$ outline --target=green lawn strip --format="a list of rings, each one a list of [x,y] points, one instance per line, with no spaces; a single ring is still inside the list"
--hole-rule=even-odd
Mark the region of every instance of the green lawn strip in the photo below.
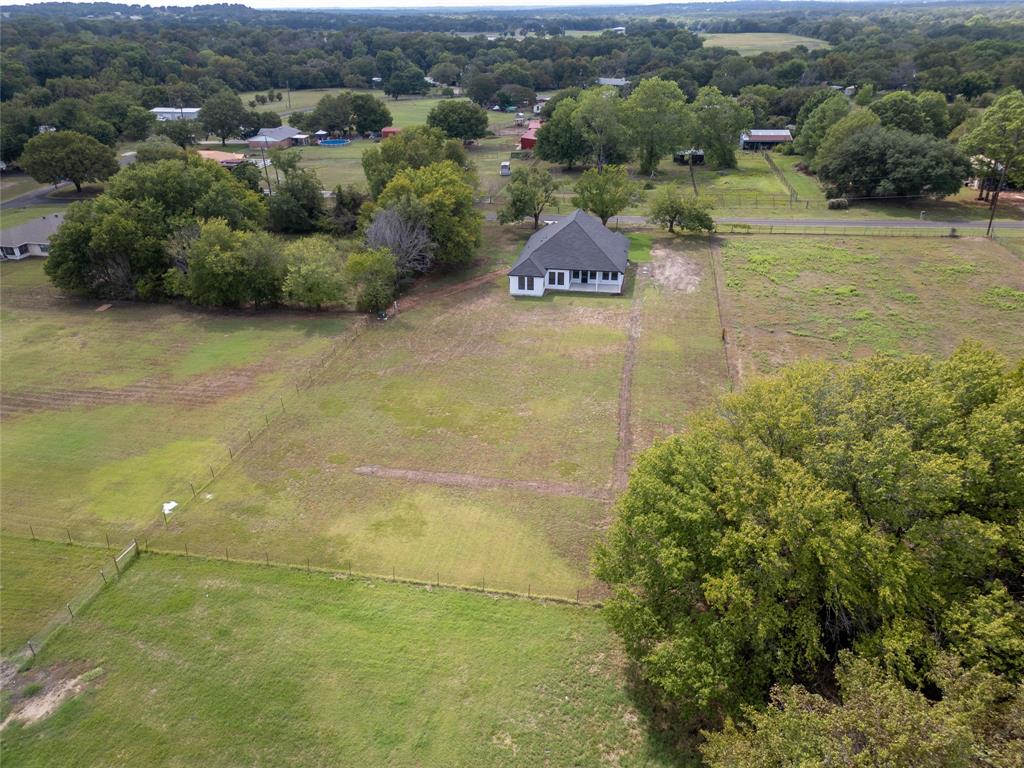
[[[680,430],[687,416],[711,403],[716,395],[728,389],[728,376],[722,344],[721,329],[715,296],[714,276],[706,237],[661,237],[655,243],[657,255],[643,295],[641,314],[641,331],[633,377],[632,397],[635,449],[643,449],[657,440]]]
[[[736,334],[745,362],[759,370],[771,370],[802,356],[846,359],[876,352],[947,354],[964,338],[977,338],[1013,357],[1024,353],[1024,339],[1020,336],[1021,307],[999,299],[1008,291],[1024,290],[1024,265],[1003,247],[981,239],[931,239],[847,237],[819,238],[753,237],[727,237],[722,253],[728,297],[737,323]]]
[[[820,204],[825,200],[824,192],[816,177],[797,170],[796,166],[803,162],[803,158],[795,155],[783,155],[774,153],[771,158],[795,190],[801,202],[808,201]]]
[[[88,584],[98,578],[100,569],[112,570],[111,552],[101,549],[68,545],[4,534],[0,539],[0,580],[2,584],[2,600],[0,604],[0,653],[8,655],[22,648],[28,639],[43,628],[55,615],[63,611],[66,603]]]
[[[146,765],[221,764],[409,766],[428,765],[599,765],[612,753],[622,765],[670,765],[644,734],[644,721],[624,689],[619,649],[597,613],[588,609],[358,580],[337,580],[324,575],[146,554],[117,585],[106,590],[47,646],[36,667],[58,666],[70,675],[102,667],[85,691],[35,726],[10,725],[3,733],[4,760],[20,766],[105,763],[112,759]]]
[[[629,245],[628,258],[630,262],[637,263],[643,263],[648,262],[652,259],[651,250],[652,244],[656,236],[648,233],[632,232],[627,235],[630,243]]]

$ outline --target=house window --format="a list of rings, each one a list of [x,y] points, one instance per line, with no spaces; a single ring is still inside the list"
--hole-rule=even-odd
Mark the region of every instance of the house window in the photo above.
[[[565,284],[565,272],[557,272],[557,285],[562,286]]]
[[[523,276],[518,276],[518,290],[525,290],[526,286],[526,278]]]
[[[597,271],[590,271],[589,274],[590,279],[596,281],[597,279]]]
[[[602,272],[602,280],[608,281],[612,279],[609,272],[605,271],[606,272]]]
[[[526,278],[527,290],[532,291],[534,290],[534,277],[531,276]]]
[[[49,252],[49,248],[48,244],[41,244],[37,247],[39,247],[40,252],[46,254]]]
[[[18,252],[22,255],[28,254],[30,251],[30,245],[24,244],[18,247]]]
[[[578,270],[572,270],[572,279],[575,280],[579,280],[580,278],[580,271]]]
[[[16,255],[16,250],[12,247],[8,247],[4,246],[0,250],[4,256],[12,256]]]

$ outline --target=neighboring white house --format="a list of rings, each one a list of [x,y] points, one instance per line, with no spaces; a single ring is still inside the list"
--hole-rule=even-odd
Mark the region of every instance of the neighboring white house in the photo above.
[[[63,220],[63,213],[53,213],[28,221],[23,224],[0,231],[0,260],[18,260],[31,256],[45,256],[49,251],[49,240],[59,227]]]
[[[597,85],[602,86],[612,86],[620,88],[626,87],[630,85],[630,81],[624,78],[604,77],[598,77],[596,81]]]
[[[620,294],[628,261],[628,238],[605,227],[598,218],[576,209],[572,214],[537,231],[527,242],[509,273],[510,294],[514,296],[543,296],[546,290]]]
[[[150,110],[156,117],[157,121],[163,122],[166,121],[189,120],[197,120],[201,108],[186,107],[155,107]]]

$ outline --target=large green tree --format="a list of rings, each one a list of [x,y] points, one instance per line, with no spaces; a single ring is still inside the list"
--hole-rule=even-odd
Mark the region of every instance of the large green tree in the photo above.
[[[632,204],[638,203],[642,196],[640,185],[630,180],[625,166],[619,165],[606,166],[601,172],[597,168],[585,171],[575,186],[575,194],[572,205],[597,215],[606,226],[608,220]]]
[[[883,127],[900,129],[916,134],[929,132],[930,124],[920,103],[914,95],[905,91],[895,91],[871,103],[868,108],[878,115]]]
[[[666,184],[657,188],[650,197],[647,217],[649,222],[667,228],[671,233],[677,225],[683,229],[695,232],[710,232],[714,230],[715,225],[710,213],[711,209],[710,202],[685,194],[678,184]]]
[[[798,682],[825,687],[843,649],[872,659],[912,687],[934,679],[938,654],[951,651],[964,659],[964,642],[970,642],[970,664],[1007,673],[1013,683],[1021,678],[1021,663],[1011,661],[1024,639],[1019,587],[1024,564],[1021,536],[1024,485],[1024,369],[1009,370],[1006,359],[979,346],[966,343],[948,359],[877,357],[846,365],[805,362],[750,383],[692,421],[687,430],[642,454],[617,509],[617,520],[596,555],[596,572],[613,590],[604,611],[644,676],[687,715],[714,718],[765,702],[770,686]]]
[[[292,241],[284,250],[284,256],[287,263],[287,271],[283,286],[284,294],[289,302],[319,310],[326,306],[345,302],[349,293],[349,286],[344,271],[344,262],[339,252],[337,242],[325,236],[311,236]]]
[[[481,138],[488,132],[488,116],[486,110],[471,101],[465,100],[446,100],[438,103],[432,108],[427,117],[426,125],[439,129],[450,138],[469,141]]]
[[[469,161],[460,141],[448,139],[441,130],[427,126],[417,126],[407,129],[364,151],[362,158],[362,164],[372,196],[377,197],[386,186],[401,170],[421,168],[436,162],[450,160],[462,168],[469,168]]]
[[[447,271],[466,266],[472,258],[475,249],[480,243],[481,217],[473,205],[473,189],[467,181],[464,170],[449,159],[420,168],[403,170],[390,181],[377,200],[381,208],[413,206],[424,212],[426,224],[435,247],[433,251],[434,264]]]
[[[866,109],[860,109],[850,113],[833,124],[828,128],[818,145],[813,159],[810,164],[815,171],[823,164],[832,158],[836,150],[846,139],[864,129],[880,125],[880,120],[874,112]]]
[[[585,159],[589,151],[589,146],[573,116],[579,104],[574,98],[566,98],[559,101],[557,106],[553,111],[551,118],[544,123],[537,132],[537,143],[534,151],[537,157],[548,162],[562,164],[569,170]]]
[[[753,116],[750,110],[742,106],[733,98],[723,95],[716,87],[705,87],[700,90],[692,106],[696,145],[704,150],[708,163],[717,168],[736,168],[736,151],[741,133],[752,126]]]
[[[648,78],[641,81],[625,101],[624,114],[631,143],[639,161],[640,174],[653,175],[662,159],[684,144],[692,137],[693,129],[690,112],[686,108],[686,97],[676,83],[658,78]]]
[[[850,110],[849,102],[845,96],[839,93],[824,101],[810,113],[794,140],[794,150],[805,157],[805,161],[812,161],[829,128],[849,114]]]
[[[37,181],[54,184],[67,180],[73,183],[77,191],[81,191],[82,183],[105,180],[117,172],[118,166],[114,151],[90,136],[72,131],[58,131],[36,135],[26,143],[19,161],[23,169]]]
[[[963,671],[953,659],[944,659],[932,689],[942,693],[937,701],[907,687],[869,661],[847,656],[837,672],[840,702],[811,692],[802,686],[775,687],[768,709],[748,708],[743,721],[728,721],[723,731],[707,733],[707,741],[701,748],[708,768],[763,768],[767,766],[829,766],[833,768],[860,768],[864,766],[899,766],[903,768],[1018,768],[1024,755],[1024,737],[1019,726],[1024,720],[1024,688],[981,670]]]
[[[401,95],[421,95],[428,92],[430,85],[426,82],[423,70],[412,64],[408,64],[396,71],[385,81],[385,94],[397,100]]]
[[[628,145],[628,135],[624,118],[623,102],[617,89],[613,87],[592,88],[582,92],[572,118],[575,125],[588,146],[591,158],[599,171],[607,164],[624,161],[629,156]]]
[[[994,216],[999,195],[1006,178],[1024,174],[1024,92],[1014,89],[998,98],[983,114],[980,123],[961,140],[961,145],[967,152],[987,158],[988,173],[995,182],[995,188],[991,205]]]
[[[504,191],[508,203],[498,212],[498,221],[503,224],[519,222],[526,217],[532,218],[535,231],[539,226],[540,217],[544,210],[553,200],[558,186],[549,171],[532,166],[528,169],[520,167],[514,170]]]
[[[207,132],[218,136],[224,145],[227,138],[238,136],[243,126],[247,122],[249,115],[240,98],[229,90],[222,90],[210,96],[204,101],[199,113],[199,122]]]
[[[861,197],[899,197],[925,194],[943,196],[957,192],[971,173],[970,163],[961,151],[949,142],[926,135],[914,134],[898,129],[870,126],[852,134],[830,151],[828,159],[818,165],[818,172],[832,198],[843,195]]]

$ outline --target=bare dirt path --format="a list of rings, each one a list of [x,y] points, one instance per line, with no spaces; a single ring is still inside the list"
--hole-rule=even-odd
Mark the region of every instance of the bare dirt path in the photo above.
[[[610,502],[611,498],[607,493],[599,489],[573,484],[544,481],[516,480],[459,473],[440,472],[384,467],[377,465],[356,466],[354,472],[361,475],[410,481],[437,485],[478,489],[493,489],[506,488],[516,490],[525,490],[547,495],[582,498],[604,502]]]
[[[507,268],[493,270],[456,284],[424,290],[402,298],[398,300],[398,309],[400,313],[417,307],[425,303],[445,298],[462,293],[490,282],[496,277],[507,272]]]
[[[652,266],[648,263],[639,265],[635,276],[634,291],[628,323],[628,333],[622,371],[620,377],[620,385],[618,409],[618,443],[614,459],[612,480],[614,489],[623,489],[627,486],[633,443],[631,420],[632,402],[632,381],[641,329],[641,305],[644,286],[651,274]]]

